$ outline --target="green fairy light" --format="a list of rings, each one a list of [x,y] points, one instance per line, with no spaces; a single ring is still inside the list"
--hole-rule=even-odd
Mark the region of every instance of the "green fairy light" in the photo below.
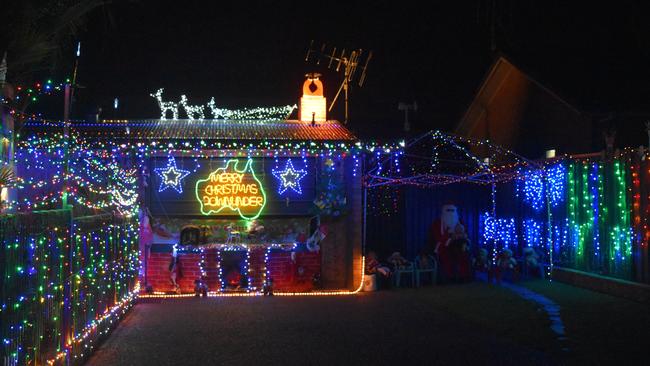
[[[567,171],[567,204],[566,208],[570,247],[563,247],[565,264],[582,270],[593,271],[627,279],[631,272],[631,261],[633,236],[631,226],[629,202],[627,196],[628,186],[625,161],[617,159],[611,162],[592,163],[587,161],[569,163]]]

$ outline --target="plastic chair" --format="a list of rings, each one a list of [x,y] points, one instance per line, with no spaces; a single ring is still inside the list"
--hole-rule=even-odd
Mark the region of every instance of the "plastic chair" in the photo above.
[[[414,287],[416,279],[415,272],[415,268],[413,262],[409,262],[405,265],[398,266],[394,265],[393,277],[396,287],[400,287],[400,284],[402,275],[410,275],[411,279],[411,286]]]
[[[437,262],[433,256],[429,255],[427,256],[431,263],[431,267],[427,268],[420,268],[420,256],[415,257],[415,269],[416,287],[420,287],[421,279],[421,275],[425,274],[431,276],[431,281],[434,286],[437,282]]]

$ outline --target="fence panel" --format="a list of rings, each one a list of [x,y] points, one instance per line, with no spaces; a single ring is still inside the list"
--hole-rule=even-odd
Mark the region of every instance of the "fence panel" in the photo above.
[[[137,282],[138,258],[138,238],[137,223],[132,219],[119,218],[109,214],[84,217],[73,219],[69,210],[53,210],[4,216],[0,218],[0,235],[3,245],[0,251],[0,271],[4,275],[1,287],[2,305],[0,313],[0,334],[2,338],[2,356],[4,365],[43,364],[49,361],[62,363],[79,360],[86,354],[96,338],[130,305]]]

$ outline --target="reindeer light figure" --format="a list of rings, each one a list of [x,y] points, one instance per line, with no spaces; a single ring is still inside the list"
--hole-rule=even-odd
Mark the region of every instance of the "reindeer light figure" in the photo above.
[[[241,242],[241,235],[240,231],[235,230],[234,226],[231,223],[230,225],[226,227],[227,237],[225,244],[229,245],[230,244],[237,244]]]
[[[185,110],[188,117],[188,119],[193,120],[197,119],[201,120],[205,119],[204,109],[204,105],[188,105],[187,103],[187,99],[186,95],[181,95],[180,105],[183,106],[184,110]],[[193,117],[197,114],[198,118]]]
[[[164,120],[168,118],[166,116],[168,111],[172,111],[173,119],[176,120],[179,118],[178,113],[179,113],[178,108],[178,104],[173,102],[168,101],[166,102],[162,100],[162,94],[164,89],[160,87],[155,94],[150,94],[150,96],[154,97],[157,101],[159,105],[161,112],[161,119]]]

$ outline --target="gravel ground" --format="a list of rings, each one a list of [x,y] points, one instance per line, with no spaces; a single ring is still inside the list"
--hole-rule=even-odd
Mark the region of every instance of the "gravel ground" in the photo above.
[[[355,296],[335,297],[279,297],[146,300],[136,305],[88,361],[87,365],[280,365],[325,365],[466,364],[530,365],[576,363],[578,359],[575,350],[565,351],[549,327],[550,322],[536,304],[525,300],[506,288],[482,283],[384,291]],[[567,321],[567,336],[572,339],[572,322]],[[554,300],[562,306],[561,297],[553,292]],[[640,304],[633,304],[625,310],[637,310]],[[579,351],[585,353],[584,343]],[[592,307],[590,314],[599,311]],[[589,293],[596,297],[605,295]]]

